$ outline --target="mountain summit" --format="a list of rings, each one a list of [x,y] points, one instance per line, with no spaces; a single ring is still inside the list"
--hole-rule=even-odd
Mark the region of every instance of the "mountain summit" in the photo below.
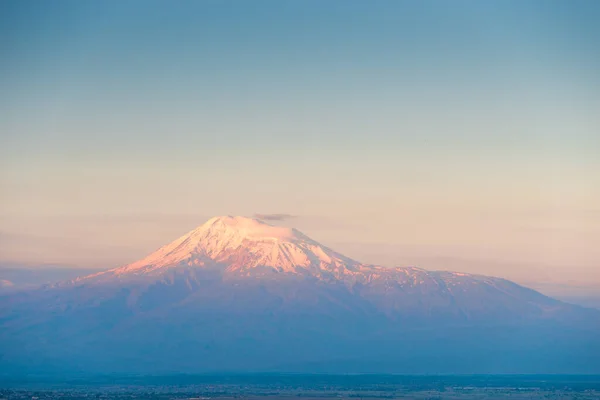
[[[482,373],[600,372],[595,355],[600,355],[600,313],[563,303],[501,278],[409,267],[385,267],[358,262],[322,245],[295,229],[273,226],[257,219],[227,216],[213,218],[141,260],[128,265],[27,292],[0,296],[0,367],[38,373],[42,370],[145,373],[232,371],[329,372]]]
[[[221,284],[262,285],[272,292],[279,292],[282,286],[292,284],[291,293],[301,287],[308,292],[306,284],[318,285],[319,292],[334,287],[344,299],[337,299],[331,304],[331,292],[322,298],[319,313],[343,302],[356,303],[357,298],[365,303],[358,309],[373,308],[382,313],[400,318],[408,317],[412,320],[490,320],[494,319],[547,318],[563,310],[562,303],[500,278],[445,271],[430,271],[413,267],[386,267],[360,263],[316,242],[295,229],[274,226],[257,219],[237,216],[213,217],[202,225],[140,260],[124,266],[76,279],[68,283],[74,286],[121,285],[127,282],[145,286],[144,292],[147,297],[158,282],[169,282],[172,289],[185,282],[186,291],[216,280]],[[278,294],[284,305],[289,303],[286,292]]]
[[[262,275],[270,273],[285,273],[303,275],[311,274],[321,276],[333,273],[337,269],[341,271],[357,269],[358,263],[321,245],[295,229],[274,226],[253,218],[225,216],[211,218],[206,223],[184,235],[141,260],[125,266],[96,275],[106,277],[113,275],[135,275],[164,272],[165,268],[189,267],[208,268],[222,268],[227,274],[252,275]]]

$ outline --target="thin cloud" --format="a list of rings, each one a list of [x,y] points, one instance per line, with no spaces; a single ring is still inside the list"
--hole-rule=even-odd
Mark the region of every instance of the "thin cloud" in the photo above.
[[[254,217],[258,219],[270,221],[282,221],[292,219],[297,217],[294,215],[281,213],[279,214],[254,214]]]

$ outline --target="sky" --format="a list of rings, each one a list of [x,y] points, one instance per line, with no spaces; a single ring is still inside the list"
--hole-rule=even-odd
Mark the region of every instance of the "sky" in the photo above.
[[[134,261],[216,215],[288,214],[295,216],[277,223],[296,227],[315,239],[364,262],[486,273],[518,280],[600,285],[600,23],[600,3],[596,1],[336,1],[52,1],[7,1],[0,2],[0,262],[37,264],[50,263],[108,268]]]

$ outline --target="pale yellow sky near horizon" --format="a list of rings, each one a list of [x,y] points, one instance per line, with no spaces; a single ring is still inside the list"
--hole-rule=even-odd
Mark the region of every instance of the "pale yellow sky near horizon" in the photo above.
[[[27,263],[64,263],[77,266],[113,267],[134,261],[185,233],[215,215],[252,215],[256,213],[285,213],[299,216],[282,223],[296,227],[320,242],[361,261],[386,265],[415,265],[428,269],[447,269],[495,275],[525,282],[536,280],[582,284],[600,284],[600,170],[590,156],[575,161],[571,158],[548,163],[549,154],[538,159],[514,152],[503,152],[485,157],[458,153],[409,155],[400,160],[390,157],[389,150],[365,151],[362,157],[353,162],[354,153],[341,150],[325,161],[312,154],[304,161],[302,152],[284,162],[278,155],[249,153],[228,157],[227,161],[197,165],[195,160],[155,164],[150,160],[129,163],[119,162],[97,165],[92,161],[32,164],[23,169],[10,168],[0,171],[1,204],[0,213],[0,260]],[[252,162],[258,156],[262,162]]]
[[[427,217],[408,211],[382,217],[381,213],[356,217],[351,221],[338,218],[299,215],[290,219],[271,223],[295,227],[324,244],[360,261],[385,265],[414,265],[427,269],[443,269],[500,276],[523,283],[561,283],[575,285],[600,285],[600,272],[597,262],[600,258],[598,222],[600,218],[598,213],[530,215],[526,218],[517,214],[472,214],[469,219],[455,211],[441,215],[430,211]],[[135,261],[201,224],[211,216],[191,215],[122,215],[21,218],[3,216],[0,220],[0,260],[34,264],[54,263],[82,267],[109,268]]]

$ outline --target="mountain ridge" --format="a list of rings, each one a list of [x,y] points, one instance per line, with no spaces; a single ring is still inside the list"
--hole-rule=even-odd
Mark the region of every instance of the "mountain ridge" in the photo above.
[[[360,271],[371,273],[400,272],[407,272],[411,271],[460,277],[468,277],[504,280],[493,276],[440,270],[432,271],[413,266],[397,267],[388,267],[360,262],[343,255],[315,241],[296,229],[274,226],[258,219],[243,217],[223,216],[211,218],[205,223],[141,259],[130,264],[71,280],[74,283],[104,275],[113,275],[142,274],[165,269],[185,266],[190,267],[210,267],[210,263],[229,266],[228,272],[239,270],[242,264],[246,269],[261,267],[270,267],[274,273],[291,273],[303,275],[296,267],[305,268],[307,272],[311,272],[310,267],[324,268],[328,271],[335,269],[345,269],[344,273]],[[237,259],[231,253],[241,248],[246,253],[259,254],[259,258],[251,259],[244,257]],[[236,263],[237,268],[231,268],[232,261]]]
[[[502,372],[538,372],[547,369],[548,355],[556,362],[569,359],[563,369],[577,372],[595,365],[590,356],[600,353],[600,313],[564,303],[504,279],[445,271],[430,271],[413,267],[387,268],[358,262],[316,242],[297,230],[272,226],[256,219],[226,216],[214,218],[140,260],[124,266],[31,291],[0,297],[0,363],[28,369],[56,368],[58,364],[76,368],[94,368],[104,371],[153,371],[268,370],[279,365],[312,365],[344,359],[365,360],[366,369],[388,364],[391,372],[410,372],[411,363],[431,372],[474,371]],[[532,354],[527,371],[517,364],[522,354]],[[34,368],[29,363],[38,358],[41,366]],[[157,358],[161,365],[146,366]]]

